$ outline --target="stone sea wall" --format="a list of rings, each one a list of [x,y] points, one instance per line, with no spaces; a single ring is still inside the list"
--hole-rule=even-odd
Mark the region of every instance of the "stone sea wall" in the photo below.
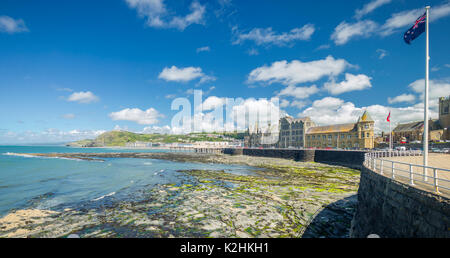
[[[409,186],[378,174],[363,166],[361,172],[361,176],[358,194],[358,203],[357,210],[352,222],[350,236],[356,238],[364,238],[371,234],[376,234],[383,238],[396,238],[400,237],[405,238],[421,237],[426,238],[446,238],[450,237],[450,199]]]
[[[364,159],[364,155],[367,151],[350,151],[328,150],[315,150],[314,160],[315,162],[344,166],[357,169],[361,169],[363,165]]]
[[[314,150],[306,150],[284,149],[243,149],[243,155],[252,156],[264,157],[279,158],[289,159],[297,161],[306,162],[314,161]]]
[[[224,154],[238,155],[242,155],[264,157],[281,158],[304,162],[316,162],[349,167],[359,169],[361,168],[364,161],[364,157],[365,151],[350,151],[328,150],[314,150],[278,149],[224,149]]]

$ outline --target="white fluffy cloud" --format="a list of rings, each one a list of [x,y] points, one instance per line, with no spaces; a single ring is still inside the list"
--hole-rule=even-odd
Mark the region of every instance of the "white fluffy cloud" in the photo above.
[[[289,106],[290,104],[290,102],[289,101],[285,99],[281,99],[280,102],[280,107],[284,108]]]
[[[290,85],[285,88],[279,92],[277,96],[288,96],[293,97],[297,99],[304,99],[308,98],[312,95],[317,93],[319,90],[316,85],[313,85],[309,87],[296,87],[292,85]]]
[[[276,99],[269,100],[265,99],[258,99],[251,98],[244,100],[241,104],[233,106],[233,113],[237,118],[236,124],[238,130],[242,130],[248,128],[248,126],[255,126],[257,120],[260,128],[267,127],[269,124],[274,125],[278,125],[279,119],[287,114],[286,112],[280,109],[279,103],[277,103]],[[246,118],[248,124],[244,123],[245,119],[242,118]]]
[[[417,9],[403,11],[398,13],[394,13],[385,23],[382,28],[383,30],[382,35],[389,35],[395,32],[399,29],[406,26],[412,26],[415,20],[421,15],[425,12],[424,8],[419,8]],[[448,2],[438,6],[433,6],[430,10],[430,22],[433,22],[439,19],[450,15],[450,2]]]
[[[190,6],[190,13],[184,16],[172,16],[172,12],[167,10],[164,0],[126,0],[129,7],[137,10],[139,16],[147,18],[146,24],[151,27],[160,28],[175,28],[180,30],[184,30],[187,27],[193,24],[204,24],[205,6],[201,5],[198,1],[193,1]]]
[[[424,13],[424,9],[414,9],[393,14],[385,23],[382,27],[382,31],[381,34],[384,35],[389,35],[393,33],[398,29],[407,26],[412,26],[414,21],[422,14]]]
[[[336,124],[356,122],[360,110],[355,107],[353,103],[347,102],[337,98],[331,97],[327,97],[322,99],[314,101],[311,107],[307,108],[297,116],[303,117],[307,116],[317,123],[321,125]]]
[[[397,96],[393,98],[388,97],[388,103],[390,104],[406,102],[414,102],[416,98],[415,97],[414,95],[410,94],[404,94]]]
[[[295,107],[299,109],[301,109],[307,105],[307,103],[308,102],[304,101],[295,100],[291,102],[290,105],[291,107]]]
[[[183,82],[187,82],[196,79],[200,78],[200,83],[206,82],[209,81],[214,81],[216,77],[206,75],[203,73],[201,68],[197,67],[193,67],[179,68],[175,66],[169,67],[171,68],[165,67],[163,70],[159,75],[158,78],[163,79],[167,81]]]
[[[75,92],[70,95],[67,100],[67,101],[74,102],[83,103],[85,104],[99,101],[99,98],[89,91],[85,92]]]
[[[438,105],[438,101],[439,97],[445,97],[450,95],[450,79],[446,79],[442,80],[430,80],[429,83],[429,98],[430,106],[434,105]],[[424,99],[425,84],[425,80],[423,79],[419,79],[410,84],[409,87],[415,92],[421,94],[420,99]]]
[[[173,132],[170,126],[166,125],[167,126],[152,126],[146,127],[139,133],[152,134],[156,133],[163,134],[169,134],[173,133]]]
[[[365,6],[361,9],[359,9],[355,11],[355,18],[359,19],[375,10],[376,9],[382,6],[391,2],[393,0],[374,0],[364,5]]]
[[[353,38],[358,37],[368,37],[375,35],[387,36],[398,32],[399,29],[406,29],[414,24],[414,21],[425,12],[424,8],[417,8],[419,9],[406,10],[392,14],[382,25],[370,20],[363,20],[353,23],[341,22],[336,28],[330,39],[334,40],[336,45],[343,45]],[[442,18],[450,15],[450,2],[448,1],[438,6],[433,6],[430,10],[430,22],[433,22]],[[376,4],[383,4],[388,1],[376,0],[368,4],[367,7],[373,3],[372,7],[376,6]],[[369,11],[371,8],[367,8]],[[357,17],[358,15],[358,9],[357,11]],[[362,15],[365,12],[361,12]]]
[[[222,106],[226,104],[226,98],[217,97],[215,96],[209,96],[202,104],[202,105],[201,109],[205,111],[212,110],[218,107]],[[199,108],[201,107],[196,107]]]
[[[130,121],[135,122],[142,125],[149,125],[158,123],[158,118],[163,117],[158,111],[153,108],[150,108],[146,110],[145,111],[138,108],[127,108],[120,111],[110,113],[109,115],[111,119],[116,121],[119,120]]]
[[[23,20],[21,19],[14,19],[8,16],[0,16],[0,32],[8,33],[11,34],[23,32],[27,32],[28,30]]]
[[[294,41],[305,40],[309,40],[315,31],[315,27],[311,24],[307,24],[300,28],[295,28],[288,32],[278,33],[274,32],[271,27],[267,28],[255,28],[247,33],[238,33],[236,28],[234,28],[235,37],[238,38],[232,44],[240,44],[246,41],[252,41],[259,45],[269,45],[271,44],[281,46],[285,45]]]
[[[363,20],[352,24],[344,21],[339,24],[335,29],[334,33],[331,35],[331,39],[335,42],[336,45],[342,45],[346,43],[351,39],[355,37],[369,37],[377,28],[377,24],[370,20]]]
[[[345,80],[339,83],[334,83],[334,79],[330,82],[325,83],[324,88],[333,95],[338,95],[347,92],[368,89],[366,88],[371,88],[371,82],[370,82],[372,78],[367,76],[363,74],[355,75],[346,72],[345,76]]]
[[[267,127],[269,124],[277,126],[280,116],[287,114],[279,108],[278,98],[269,99],[256,99],[252,98],[246,99],[235,99],[227,103],[227,98],[212,96],[203,101],[203,110],[196,106],[194,116],[183,117],[184,125],[180,125],[178,121],[172,121],[171,132],[177,134],[181,134],[188,133],[192,131],[199,132],[246,130],[249,126],[253,128],[257,123],[260,128]]]
[[[262,66],[251,71],[248,77],[248,82],[251,83],[261,82],[270,84],[275,83],[280,83],[286,85],[295,85],[300,83],[311,82],[318,80],[326,76],[336,76],[343,72],[347,67],[351,66],[345,59],[336,59],[331,56],[329,56],[324,59],[308,62],[302,62],[298,60],[294,60],[290,62],[285,61],[285,60],[272,63],[270,66]]]

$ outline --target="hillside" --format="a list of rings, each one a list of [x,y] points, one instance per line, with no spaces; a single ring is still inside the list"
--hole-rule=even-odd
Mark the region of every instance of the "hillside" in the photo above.
[[[124,131],[110,131],[100,135],[95,139],[90,139],[82,140],[66,144],[69,146],[76,147],[101,147],[126,146],[127,143],[141,142],[164,143],[190,143],[202,141],[210,141],[214,142],[223,141],[244,140],[244,133],[192,133],[184,135],[155,134],[141,134]]]

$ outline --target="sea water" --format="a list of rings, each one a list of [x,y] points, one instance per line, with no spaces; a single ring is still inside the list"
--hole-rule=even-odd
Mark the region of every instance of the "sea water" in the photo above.
[[[136,198],[135,193],[143,189],[148,189],[157,184],[175,184],[180,183],[180,174],[177,170],[201,169],[210,170],[224,170],[225,172],[243,175],[253,174],[253,169],[247,166],[214,164],[185,163],[165,160],[124,158],[113,158],[103,159],[105,162],[57,158],[37,157],[18,154],[22,153],[65,153],[74,152],[78,153],[85,152],[95,153],[116,152],[160,152],[165,150],[139,150],[92,148],[76,148],[60,146],[0,146],[0,218],[13,210],[31,208],[57,210],[65,208],[77,208],[81,206],[94,205],[103,202],[124,200]]]

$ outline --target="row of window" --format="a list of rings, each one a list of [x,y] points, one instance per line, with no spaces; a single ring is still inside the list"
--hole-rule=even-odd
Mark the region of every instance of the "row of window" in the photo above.
[[[281,137],[280,140],[281,142],[288,141],[303,141],[303,137],[301,136],[298,136],[294,137]]]
[[[338,135],[330,135],[307,135],[307,139],[310,140],[321,140],[319,139],[327,140],[325,139],[332,140],[333,138],[338,140]],[[357,134],[353,135],[349,134],[347,135],[342,134],[339,138],[342,139],[346,139],[344,138],[350,139],[353,137],[358,138],[358,136]],[[370,137],[370,133],[368,132],[364,133],[362,133],[362,137]]]
[[[345,142],[341,143],[339,145],[340,148],[352,147],[356,147],[357,148],[359,147],[359,143]],[[319,142],[315,142],[317,143],[312,143],[307,147],[334,147],[334,146],[327,144]]]
[[[292,131],[292,134],[293,135],[302,135],[303,133],[303,131],[301,130],[296,130]],[[283,136],[287,136],[291,134],[290,132],[291,132],[291,131],[285,131],[281,131],[281,135]]]

